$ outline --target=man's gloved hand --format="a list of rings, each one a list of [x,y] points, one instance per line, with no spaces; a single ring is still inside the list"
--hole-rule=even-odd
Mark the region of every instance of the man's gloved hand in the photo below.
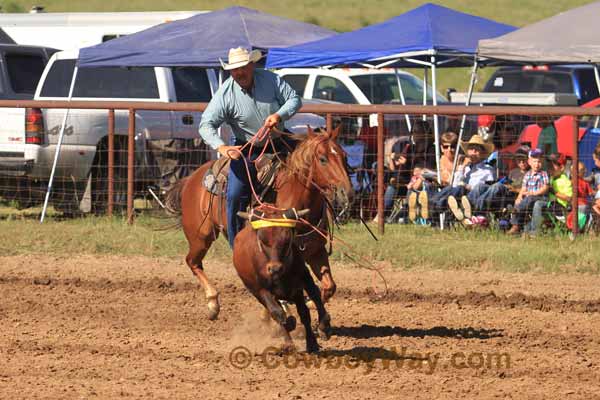
[[[217,150],[222,156],[227,157],[233,159],[239,159],[241,154],[240,153],[239,149],[240,150],[241,146],[231,146],[221,145],[223,146],[219,146]]]
[[[264,125],[265,127],[270,128],[276,127],[281,120],[281,118],[279,114],[275,113],[270,115],[266,118]]]

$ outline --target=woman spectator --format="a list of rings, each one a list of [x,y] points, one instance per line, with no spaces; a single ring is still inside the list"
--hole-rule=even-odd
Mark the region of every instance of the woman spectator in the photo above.
[[[421,191],[413,191],[408,193],[408,202],[409,220],[416,223],[420,215],[425,220],[429,219],[428,206],[428,198],[436,188],[437,179],[436,174],[426,170],[421,174],[425,178],[429,177],[433,178],[430,182],[426,182]],[[441,146],[442,154],[440,158],[440,181],[442,187],[449,185],[451,181],[453,169],[454,159],[456,155],[458,136],[453,132],[445,132],[441,137]]]

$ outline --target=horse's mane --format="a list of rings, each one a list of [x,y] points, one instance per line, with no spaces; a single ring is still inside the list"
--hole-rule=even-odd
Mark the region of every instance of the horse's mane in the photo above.
[[[322,135],[308,136],[300,141],[294,151],[291,152],[286,159],[285,163],[285,167],[283,170],[280,183],[294,177],[308,177],[311,164],[314,159],[316,147],[329,139],[327,135],[321,134]]]

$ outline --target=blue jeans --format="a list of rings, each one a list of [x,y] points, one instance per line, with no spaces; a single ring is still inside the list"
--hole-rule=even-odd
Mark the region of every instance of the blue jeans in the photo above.
[[[491,185],[481,183],[472,188],[472,189],[467,196],[475,211],[489,211],[495,208],[503,208],[505,199],[508,197],[508,190],[504,184],[500,183],[495,183]]]
[[[441,191],[432,193],[429,198],[430,200],[432,210],[441,213],[447,209],[448,205],[447,201],[450,196],[459,197],[465,194],[465,188],[462,186],[455,187],[447,186],[441,189]]]
[[[255,188],[258,188],[257,172],[254,163],[250,162],[247,158],[241,158],[236,160],[232,159],[230,163],[230,168],[228,178],[226,207],[227,215],[227,226],[228,240],[232,250],[235,237],[239,231],[243,228],[245,221],[241,218],[237,216],[237,212],[246,210],[250,203],[251,197],[251,188],[248,179],[248,174],[247,165]]]
[[[393,206],[393,204],[398,192],[398,188],[393,185],[389,184],[386,189],[384,195],[384,211],[387,213]]]
[[[515,206],[514,212],[510,222],[513,225],[523,225],[525,221],[525,218],[528,212],[534,208],[536,202],[540,202],[544,203],[548,201],[545,196],[528,196],[523,198],[519,204]],[[540,212],[541,214],[541,208],[539,208]]]

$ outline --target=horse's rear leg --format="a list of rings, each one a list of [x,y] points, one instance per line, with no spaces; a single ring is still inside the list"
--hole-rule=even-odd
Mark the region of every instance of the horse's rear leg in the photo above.
[[[186,262],[193,273],[199,281],[204,290],[207,301],[208,311],[209,309],[208,318],[213,321],[217,318],[220,311],[220,307],[218,297],[218,292],[209,281],[205,273],[204,273],[202,261],[206,254],[211,243],[198,239],[190,244],[190,250],[186,258]]]

